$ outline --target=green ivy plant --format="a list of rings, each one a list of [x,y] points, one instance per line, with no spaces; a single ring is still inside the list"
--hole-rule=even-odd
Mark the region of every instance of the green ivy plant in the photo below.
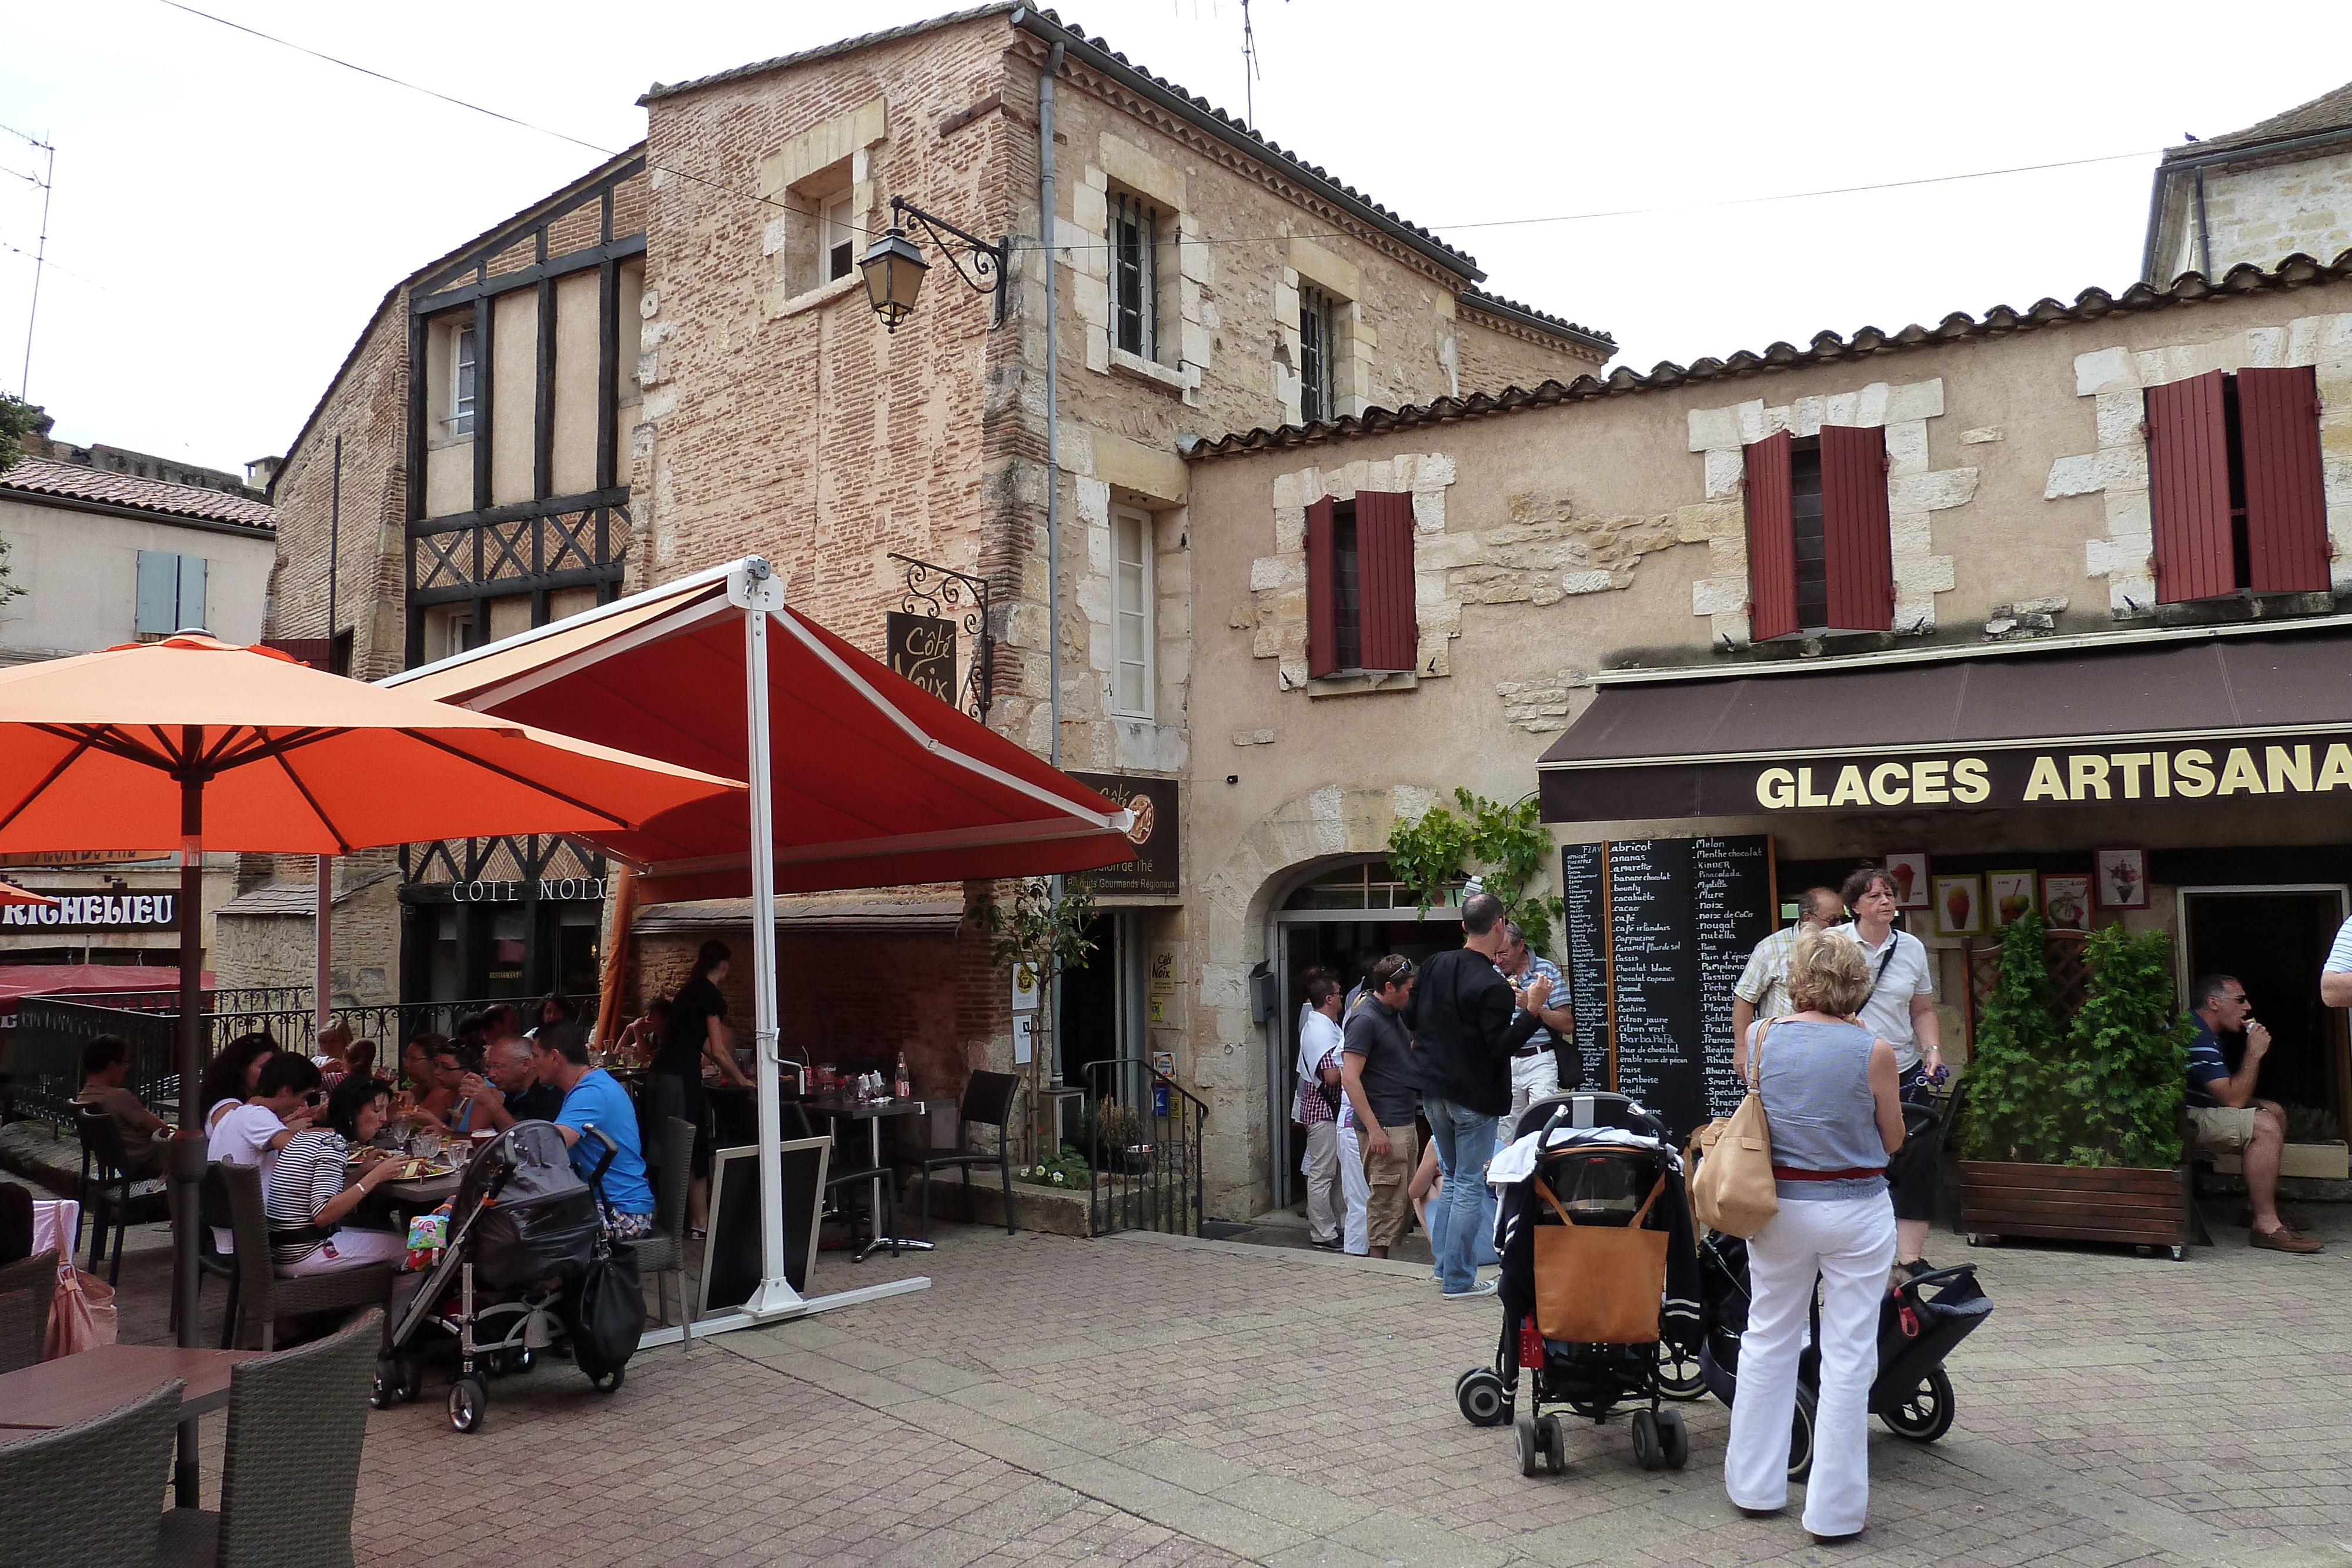
[[[2004,931],[1999,983],[1979,1018],[1969,1065],[1964,1152],[1972,1160],[2168,1169],[2181,1157],[2178,1132],[2189,1032],[2175,1010],[2168,938],[2160,931],[2132,936],[2118,924],[2094,932],[2085,946],[2086,998],[2070,1022],[2062,1022],[2053,1005],[2042,916],[2028,913]]]
[[[2057,1086],[2066,1127],[2065,1164],[2166,1169],[2178,1164],[2181,1155],[2179,1129],[2190,1030],[2176,1009],[2169,940],[2160,930],[2132,936],[2118,924],[2094,932],[2085,949],[2088,975],[2084,1002],[2074,1018],[2066,1042],[2063,1081]]]
[[[1967,1157],[1978,1161],[2048,1163],[2061,1145],[2057,1048],[2063,1037],[2045,956],[2045,925],[2041,915],[2028,912],[2004,931],[1997,987],[1979,1014],[1967,1068],[1967,1119],[1962,1140]]]
[[[1533,796],[1506,807],[1459,787],[1454,791],[1459,812],[1434,805],[1416,821],[1392,823],[1389,838],[1389,862],[1393,875],[1414,894],[1418,914],[1423,915],[1466,875],[1479,874],[1485,890],[1503,901],[1507,916],[1521,925],[1531,950],[1544,954],[1551,947],[1553,922],[1565,919],[1565,901],[1559,895],[1530,895],[1529,885],[1547,871],[1556,846],[1539,819],[1539,804]]]

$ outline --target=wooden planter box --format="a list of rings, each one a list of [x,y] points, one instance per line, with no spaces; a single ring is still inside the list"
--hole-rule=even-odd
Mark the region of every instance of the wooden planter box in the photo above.
[[[2186,1168],[2138,1169],[2033,1164],[1960,1161],[1962,1226],[1972,1244],[2002,1236],[2107,1242],[2168,1249],[2177,1260],[2190,1240]]]

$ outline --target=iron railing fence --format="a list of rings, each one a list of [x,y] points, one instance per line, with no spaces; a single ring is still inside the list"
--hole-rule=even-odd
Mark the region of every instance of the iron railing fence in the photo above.
[[[70,1131],[73,1100],[81,1086],[81,1051],[96,1036],[113,1035],[127,1041],[131,1060],[126,1084],[160,1116],[177,1120],[178,997],[174,992],[122,992],[20,998],[0,1062],[0,1083],[8,1119],[39,1119]],[[283,1048],[311,1053],[316,1046],[317,1020],[303,988],[247,988],[206,992],[207,1010],[201,1016],[203,1060],[208,1063],[222,1047],[245,1033],[266,1032]],[[457,1019],[491,1004],[486,999],[334,1007],[330,1016],[349,1025],[354,1040],[377,1040],[379,1073],[397,1071],[400,1043],[425,1031],[451,1033]]]
[[[1086,1146],[1093,1172],[1090,1222],[1094,1234],[1137,1229],[1199,1236],[1203,1217],[1202,1142],[1208,1106],[1144,1059],[1118,1058],[1086,1064],[1090,1099]]]

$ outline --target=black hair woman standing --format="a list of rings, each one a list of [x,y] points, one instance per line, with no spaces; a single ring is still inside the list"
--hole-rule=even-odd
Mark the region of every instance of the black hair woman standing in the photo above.
[[[702,944],[690,974],[670,1002],[668,1025],[651,1067],[648,1082],[655,1118],[677,1116],[695,1127],[688,1223],[691,1233],[700,1236],[707,1227],[710,1145],[707,1104],[702,1087],[703,1062],[712,1062],[726,1081],[742,1088],[751,1084],[736,1065],[726,1022],[727,1004],[717,988],[729,972],[731,955],[725,944],[713,940]]]

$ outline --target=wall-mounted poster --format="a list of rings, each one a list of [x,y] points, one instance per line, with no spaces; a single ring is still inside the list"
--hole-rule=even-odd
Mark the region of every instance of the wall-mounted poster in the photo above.
[[[2095,851],[2094,887],[2097,907],[2111,909],[2131,909],[2149,907],[2146,849],[2137,847],[2105,847]]]
[[[2084,930],[2088,928],[2090,904],[2090,880],[2089,876],[2071,875],[2042,878],[2043,905],[2046,919],[2051,926],[2061,929]]]
[[[1937,875],[1932,882],[1937,934],[1945,936],[1974,935],[1983,930],[1981,878],[1974,875]]]
[[[1907,852],[1889,854],[1885,859],[1885,869],[1895,881],[1899,908],[1927,909],[1931,901],[1929,859],[1925,852]]]
[[[2038,901],[2037,873],[2029,871],[1999,871],[1989,873],[1988,906],[1993,929],[2005,928],[2033,910]]]

